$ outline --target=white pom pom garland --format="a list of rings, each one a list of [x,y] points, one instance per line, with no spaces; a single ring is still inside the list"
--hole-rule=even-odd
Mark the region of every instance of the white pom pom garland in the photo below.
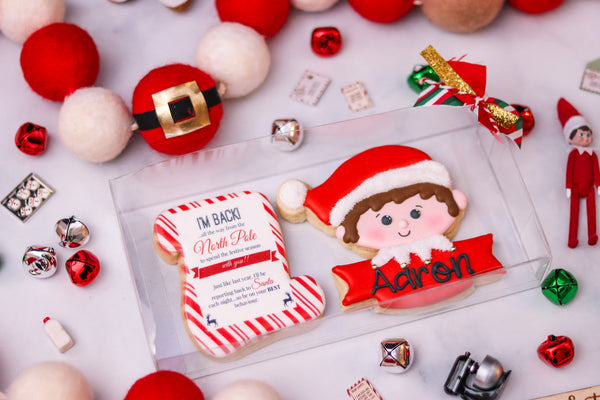
[[[270,65],[270,54],[264,38],[253,29],[242,24],[231,22],[225,22],[209,29],[200,40],[197,46],[195,57],[196,66],[212,76],[217,82],[224,83],[226,87],[224,98],[233,98],[245,96],[258,87],[264,80],[268,73]]]
[[[65,7],[64,0],[0,0],[1,30],[10,39],[19,43],[24,43],[32,33],[41,28],[52,23],[62,22],[65,14]]]
[[[232,383],[219,391],[212,400],[281,400],[280,395],[276,392],[274,388],[263,382],[255,380],[241,380]]]
[[[113,159],[122,152],[132,133],[132,117],[123,100],[116,94],[107,89],[96,87],[78,89],[66,99],[60,111],[58,125],[58,133],[61,140],[66,147],[79,158],[93,162],[105,162]]]
[[[291,0],[291,5],[300,10],[308,12],[314,12],[323,11],[328,9],[338,2],[338,0]]]
[[[34,365],[21,372],[9,387],[7,394],[7,398],[11,400],[31,400],[35,399],[52,400],[93,400],[93,393],[90,385],[86,378],[78,369],[64,362],[43,362]]]

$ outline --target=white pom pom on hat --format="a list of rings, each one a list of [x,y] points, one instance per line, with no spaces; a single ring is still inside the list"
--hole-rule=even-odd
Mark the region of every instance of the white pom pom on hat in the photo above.
[[[81,88],[67,97],[59,113],[58,128],[59,137],[67,149],[83,160],[99,163],[111,160],[118,156],[126,146],[132,133],[133,117],[121,97],[107,89],[96,87]]]
[[[304,203],[308,192],[308,188],[304,182],[295,179],[291,179],[284,182],[280,187],[277,194],[277,199],[280,204],[291,210],[298,210],[304,207]]]
[[[47,25],[58,22],[63,22],[65,11],[65,7],[64,0],[0,0],[0,28],[6,37],[18,43],[24,43],[31,34],[41,28]]]
[[[264,37],[250,27],[234,22],[224,22],[209,29],[201,38],[196,48],[195,59],[196,66],[212,76],[214,80],[225,85],[226,91],[222,94],[222,98],[235,98],[245,96],[262,84],[268,73],[270,66],[270,54]]]

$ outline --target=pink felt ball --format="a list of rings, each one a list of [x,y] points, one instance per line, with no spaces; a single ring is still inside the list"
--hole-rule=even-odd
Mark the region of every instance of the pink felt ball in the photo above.
[[[534,0],[536,1],[528,0],[508,0],[511,5],[517,9],[524,12],[532,14],[538,14],[553,10],[562,4],[564,0]]]
[[[413,6],[413,0],[349,0],[350,4],[356,12],[366,19],[378,23],[389,23],[397,20],[409,12]]]
[[[63,101],[65,97],[80,88],[93,85],[99,72],[99,55],[95,43],[89,34],[81,28],[73,24],[61,23],[53,23],[33,32],[25,42],[21,51],[20,62],[24,77],[32,89],[42,97],[55,101]]]
[[[203,393],[193,381],[180,373],[172,371],[160,371],[150,374],[140,379],[134,383],[123,400],[204,400]]]
[[[279,32],[287,20],[290,6],[288,0],[216,0],[216,7],[220,18],[222,22],[236,22],[250,27],[267,38],[272,37]]]

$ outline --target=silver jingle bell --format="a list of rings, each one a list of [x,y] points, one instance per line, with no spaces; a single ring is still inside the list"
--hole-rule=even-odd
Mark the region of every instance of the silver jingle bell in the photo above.
[[[297,120],[295,119],[277,119],[272,123],[271,142],[278,150],[285,151],[292,151],[297,149],[301,144],[303,140],[304,134]]]
[[[395,373],[402,373],[409,369],[412,364],[413,358],[414,357],[413,350],[408,342],[404,339],[389,339],[381,342],[381,355],[382,359],[379,365],[384,368],[386,372]]]
[[[482,362],[480,362],[473,380],[473,385],[481,389],[487,390],[495,387],[500,380],[504,372],[503,368],[499,361],[492,356],[486,355]]]
[[[72,215],[71,217],[62,219],[57,222],[55,228],[60,239],[59,243],[61,247],[72,248],[77,248],[88,242],[90,233],[86,225]]]
[[[57,267],[55,250],[51,247],[33,246],[28,246],[22,260],[23,267],[30,276],[41,279],[50,277],[55,274]]]

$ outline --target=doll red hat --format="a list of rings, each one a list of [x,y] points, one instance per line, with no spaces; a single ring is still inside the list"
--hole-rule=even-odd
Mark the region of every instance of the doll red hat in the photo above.
[[[577,109],[566,100],[563,98],[558,99],[557,107],[558,117],[560,121],[563,128],[563,133],[567,140],[570,139],[570,136],[573,131],[574,130],[583,126],[589,126],[587,122],[583,116],[579,113]]]
[[[356,203],[376,194],[419,183],[431,183],[443,186],[450,187],[451,182],[449,173],[442,164],[432,160],[426,153],[414,148],[396,145],[389,145],[370,149],[356,155],[340,165],[324,183],[312,189],[308,189],[303,182],[296,180],[289,180],[283,183],[277,194],[277,201],[292,212],[307,207],[323,222],[328,225],[335,226],[340,225]]]

